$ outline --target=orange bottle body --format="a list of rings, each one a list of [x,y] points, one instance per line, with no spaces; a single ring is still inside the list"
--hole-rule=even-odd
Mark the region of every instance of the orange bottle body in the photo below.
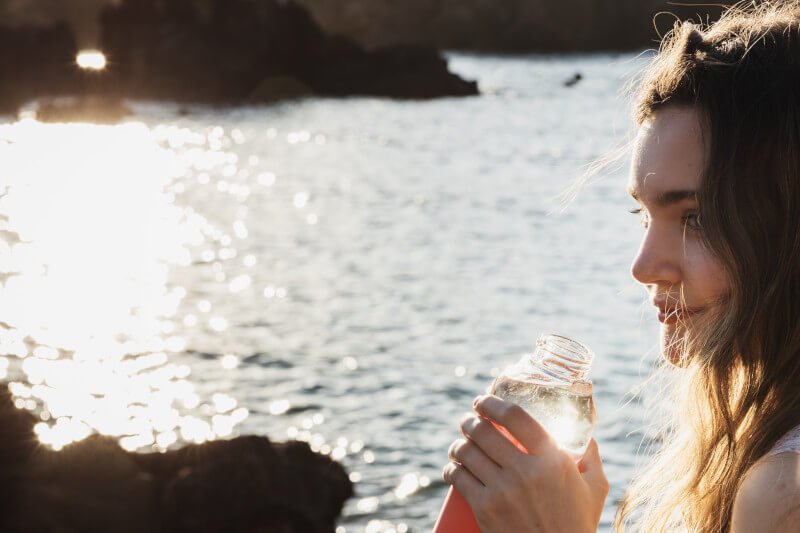
[[[434,528],[433,533],[480,533],[480,529],[475,518],[471,508],[468,503],[460,493],[453,487],[451,487],[446,497]],[[528,451],[503,427],[495,423],[495,427],[519,449],[524,453]]]
[[[451,487],[447,495],[432,533],[480,533],[480,529],[469,505],[464,498],[455,488]]]

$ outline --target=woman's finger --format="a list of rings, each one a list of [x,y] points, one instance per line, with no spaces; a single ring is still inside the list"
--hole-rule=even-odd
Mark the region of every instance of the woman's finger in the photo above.
[[[461,423],[461,431],[469,440],[475,443],[486,456],[498,465],[503,466],[509,465],[512,458],[521,453],[511,441],[507,438],[494,426],[490,420],[474,416],[466,416]]]
[[[496,479],[502,468],[488,456],[472,441],[460,439],[454,442],[451,446],[448,453],[450,460],[460,464],[465,467],[480,481],[485,485],[489,485]]]
[[[492,395],[478,397],[474,404],[475,411],[480,415],[496,422],[503,427],[532,455],[539,455],[557,448],[545,429],[519,406],[513,403]]]
[[[457,463],[451,462],[443,467],[442,477],[445,483],[452,485],[472,506],[473,502],[478,502],[486,487],[463,466]]]

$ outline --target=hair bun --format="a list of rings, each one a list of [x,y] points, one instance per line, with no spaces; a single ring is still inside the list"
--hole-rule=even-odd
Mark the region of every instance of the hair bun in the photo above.
[[[705,51],[708,47],[706,43],[703,34],[697,29],[693,28],[688,34],[686,40],[685,53],[691,55],[698,51]]]

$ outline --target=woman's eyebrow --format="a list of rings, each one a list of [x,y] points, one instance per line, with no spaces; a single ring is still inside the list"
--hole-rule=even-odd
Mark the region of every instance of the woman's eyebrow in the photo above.
[[[653,201],[656,206],[661,207],[665,207],[686,200],[696,200],[697,196],[697,190],[677,190],[665,191],[658,193]],[[628,188],[629,195],[636,201],[641,203],[641,199],[637,188]]]

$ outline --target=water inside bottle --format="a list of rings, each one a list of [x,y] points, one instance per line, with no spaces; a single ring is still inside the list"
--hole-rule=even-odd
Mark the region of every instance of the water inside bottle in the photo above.
[[[492,394],[517,404],[535,419],[563,449],[577,456],[582,455],[591,438],[596,418],[596,412],[592,394],[591,384],[586,382],[578,382],[568,386],[521,381],[500,375],[495,381],[490,391]]]

